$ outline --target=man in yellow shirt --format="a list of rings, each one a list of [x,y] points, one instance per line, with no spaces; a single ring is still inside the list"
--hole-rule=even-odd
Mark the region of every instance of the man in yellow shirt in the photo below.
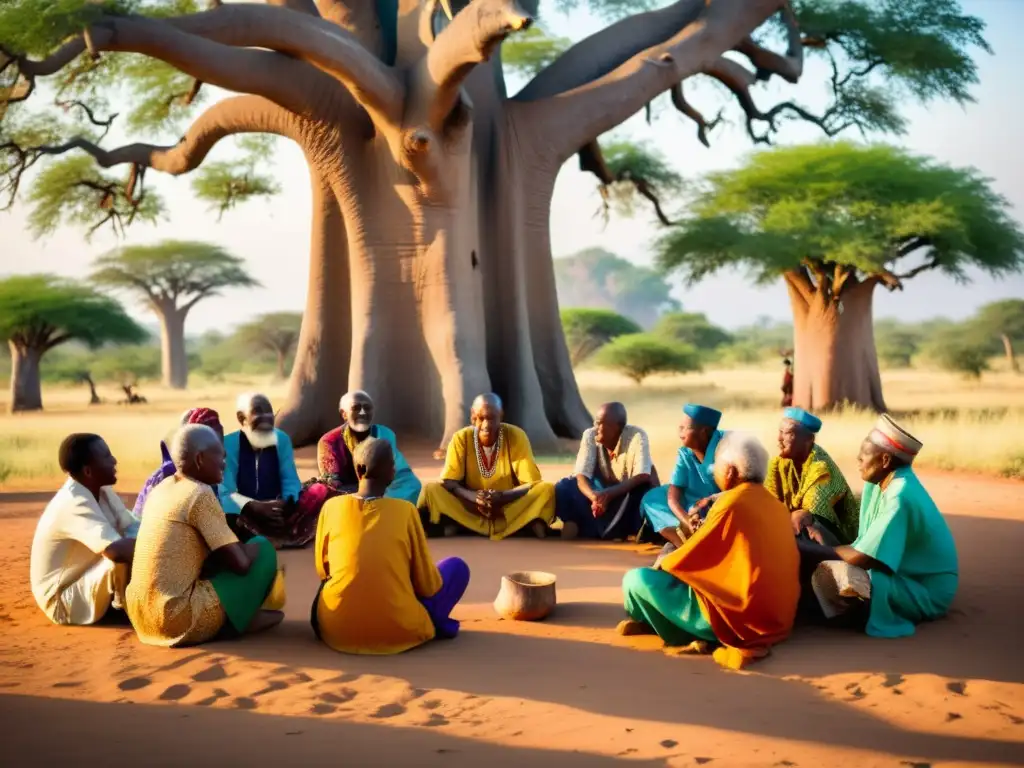
[[[469,566],[458,557],[446,558],[434,566],[417,509],[405,499],[384,496],[396,473],[394,450],[387,440],[369,437],[359,444],[353,457],[359,485],[355,493],[332,498],[322,508],[315,539],[315,564],[322,584],[312,606],[311,621],[316,636],[337,651],[361,654],[392,654],[406,651],[436,637],[451,638],[456,636],[460,623],[449,616],[469,585]]]
[[[427,484],[420,497],[419,507],[427,513],[431,524],[439,525],[445,517],[452,523],[445,533],[454,532],[456,525],[494,540],[500,540],[528,526],[539,537],[543,537],[555,516],[555,494],[553,484],[542,481],[527,435],[519,428],[502,422],[503,410],[500,398],[493,393],[476,397],[471,410],[471,426],[456,432],[448,446],[445,466],[439,482]]]

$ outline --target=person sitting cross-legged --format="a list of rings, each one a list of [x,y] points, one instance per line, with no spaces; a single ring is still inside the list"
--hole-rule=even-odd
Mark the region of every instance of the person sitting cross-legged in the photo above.
[[[946,616],[958,588],[958,557],[954,538],[943,516],[911,467],[923,444],[884,414],[862,445],[858,458],[861,477],[866,483],[861,501],[858,536],[850,546],[826,547],[819,541],[797,541],[805,563],[814,566],[810,583],[825,617],[835,622],[864,628],[869,636],[892,638],[913,635],[917,624]]]
[[[820,539],[831,546],[849,543],[857,536],[859,511],[857,502],[841,471],[826,451],[816,444],[816,436],[823,424],[819,418],[800,408],[788,408],[784,412],[778,436],[779,455],[769,463],[766,485],[769,491],[789,508],[795,534],[809,540],[808,528],[815,528]]]
[[[637,534],[642,522],[640,506],[644,496],[658,480],[651,459],[648,436],[644,430],[627,423],[627,412],[623,403],[613,402],[602,405],[597,413],[594,426],[583,433],[573,476],[560,480],[555,487],[557,516],[563,523],[562,538],[624,539]]]
[[[178,472],[151,491],[139,532],[131,579],[127,591],[126,609],[140,640],[145,644],[170,647],[193,645],[209,641],[221,634],[232,635],[255,632],[275,625],[283,619],[283,613],[260,609],[275,583],[278,559],[271,542],[259,536],[242,545],[231,530],[211,486],[221,483],[225,464],[225,454],[220,435],[207,425],[186,425],[174,435],[170,452]]]
[[[390,428],[374,422],[375,409],[372,398],[361,389],[344,394],[340,402],[339,413],[342,424],[321,437],[317,449],[319,476],[304,485],[301,505],[312,505],[318,515],[324,503],[335,496],[353,492],[358,484],[353,457],[358,446],[368,438],[383,439],[391,444],[396,466],[395,478],[384,493],[385,497],[402,499],[412,504],[416,504],[422,489],[421,483],[398,448],[396,435]]]
[[[667,645],[686,646],[691,650],[704,651],[716,643],[715,661],[734,670],[766,655],[772,645],[784,640],[792,630],[800,594],[799,572],[800,560],[787,509],[767,491],[763,484],[769,455],[756,438],[731,431],[719,443],[713,471],[721,492],[703,520],[693,513],[695,532],[676,551],[664,557],[659,568],[640,568],[628,572],[623,579],[624,603],[630,618],[619,624],[619,633],[628,635],[657,633]]]
[[[224,437],[226,467],[218,495],[232,528],[243,540],[255,535],[265,536],[278,548],[307,546],[315,534],[318,509],[301,502],[302,486],[297,472],[292,443],[288,435],[275,427],[275,414],[268,398],[261,394],[245,394],[238,398],[236,415],[241,429]]]
[[[49,503],[38,521],[31,547],[30,562],[31,591],[39,607],[53,623],[61,625],[88,625],[99,621],[111,608],[122,609],[136,543],[137,522],[112,487],[117,481],[117,462],[104,440],[96,434],[69,435],[59,447],[59,465],[69,478]]]
[[[359,483],[356,492],[329,500],[321,511],[315,541],[315,565],[322,584],[312,605],[311,622],[316,636],[337,651],[360,654],[393,654],[403,652],[435,638],[454,638],[460,624],[449,615],[466,590],[470,577],[468,565],[458,557],[446,558],[434,566],[417,508],[405,500],[385,497],[396,473],[394,450],[389,441],[368,437],[356,447],[354,462]]]
[[[451,439],[440,481],[425,485],[418,504],[433,526],[450,523],[495,540],[500,540],[528,526],[539,537],[544,536],[555,515],[554,485],[542,481],[526,432],[502,421],[503,410],[500,398],[493,393],[476,397],[471,410],[471,426],[458,431]],[[458,530],[447,527],[446,534]]]
[[[680,546],[685,538],[692,534],[691,512],[698,511],[702,517],[710,506],[708,499],[718,493],[712,470],[717,447],[724,434],[718,427],[723,413],[702,405],[688,404],[683,408],[683,417],[679,426],[680,447],[673,473],[668,485],[654,488],[645,495],[642,502],[642,510],[648,524],[668,542],[662,554],[668,554]]]

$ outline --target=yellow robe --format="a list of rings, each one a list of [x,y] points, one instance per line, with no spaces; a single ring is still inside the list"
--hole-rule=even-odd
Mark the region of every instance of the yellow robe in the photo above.
[[[483,476],[478,465],[473,427],[464,428],[454,435],[448,447],[445,466],[439,482],[426,484],[420,497],[419,508],[428,508],[431,523],[438,524],[443,516],[480,535],[488,536],[492,540],[500,540],[512,534],[539,518],[550,525],[555,515],[555,497],[553,484],[542,481],[528,438],[524,431],[512,425],[502,424],[502,440],[494,472],[489,478]],[[532,486],[524,496],[503,508],[501,517],[495,520],[488,520],[468,510],[461,501],[443,487],[443,481],[455,481],[474,491],[485,490],[508,491],[522,485]]]

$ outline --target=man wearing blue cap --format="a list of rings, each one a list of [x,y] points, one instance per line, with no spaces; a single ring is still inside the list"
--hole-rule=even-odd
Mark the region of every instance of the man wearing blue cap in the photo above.
[[[791,407],[784,410],[778,436],[779,455],[770,461],[766,483],[767,489],[789,509],[795,534],[802,538],[809,538],[829,546],[848,544],[857,537],[859,514],[857,502],[844,476],[830,456],[816,442],[816,436],[823,424],[819,418],[800,408]]]
[[[716,448],[724,433],[717,429],[723,413],[705,406],[688,404],[683,409],[684,415],[679,428],[679,435],[682,443],[669,485],[655,488],[648,492],[643,499],[642,509],[647,522],[668,542],[667,551],[680,547],[684,539],[691,535],[695,527],[690,515],[702,518],[703,514],[693,509],[697,503],[718,493],[712,470]]]

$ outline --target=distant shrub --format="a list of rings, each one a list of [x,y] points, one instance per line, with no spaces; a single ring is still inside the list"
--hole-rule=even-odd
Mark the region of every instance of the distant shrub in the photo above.
[[[614,338],[629,334],[638,334],[641,330],[640,326],[630,319],[613,311],[603,309],[571,308],[561,311],[561,320],[570,354],[571,365],[577,366]]]
[[[650,334],[641,334],[620,335],[600,349],[594,360],[600,367],[616,371],[632,379],[639,385],[650,375],[658,373],[684,373],[701,370],[699,353],[691,346],[669,341]]]

